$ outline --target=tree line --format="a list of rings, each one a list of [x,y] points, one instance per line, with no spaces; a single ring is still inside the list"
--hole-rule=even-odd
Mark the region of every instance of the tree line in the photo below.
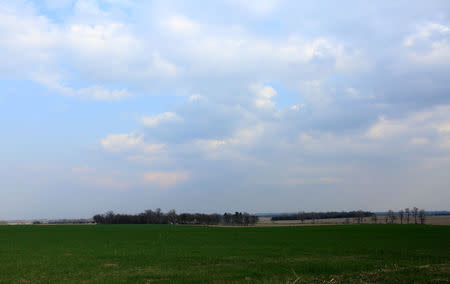
[[[252,225],[258,222],[258,217],[244,212],[226,213],[222,215],[218,214],[190,213],[185,213],[177,214],[174,209],[166,213],[162,212],[159,208],[154,211],[152,210],[147,210],[141,213],[135,215],[129,214],[115,214],[112,210],[104,214],[98,214],[93,217],[94,222],[98,224],[179,224],[202,225],[244,225],[242,226]]]
[[[371,212],[365,211],[358,210],[360,211],[356,211],[344,212],[346,211],[338,212],[301,212],[289,214],[283,214],[279,216],[275,216],[271,218],[272,221],[287,220],[299,220],[303,222],[305,220],[327,219],[336,218],[355,218],[358,220],[362,221],[362,218],[367,217],[374,215],[375,214]]]
[[[426,213],[424,209],[420,209],[416,207],[411,208],[413,209],[407,208],[400,210],[396,213],[392,210],[389,210],[385,216],[385,220],[386,224],[394,224],[397,218],[400,222],[400,224],[407,223],[405,224],[410,224],[410,220],[415,222],[413,223],[416,224],[425,224],[426,217]]]
[[[302,223],[306,220],[312,220],[312,224],[318,219],[346,218],[345,223],[350,223],[350,218],[354,219],[354,222],[359,224],[364,222],[364,217],[369,217],[373,224],[378,222],[378,215],[372,212],[357,210],[359,211],[339,212],[302,212],[287,214],[283,214],[278,216],[274,216],[270,219],[273,221],[288,220],[300,220]],[[412,209],[408,208],[403,209],[396,212],[389,210],[386,214],[382,214],[384,217],[385,224],[395,224],[397,219],[400,224],[425,224],[426,217],[426,213],[424,209],[420,209],[414,206]]]

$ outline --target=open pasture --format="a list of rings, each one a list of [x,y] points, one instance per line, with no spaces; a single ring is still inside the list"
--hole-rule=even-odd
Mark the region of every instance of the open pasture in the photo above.
[[[384,282],[417,283],[448,283],[450,279],[450,226],[402,225],[292,226],[288,227],[226,227],[151,225],[97,225],[91,226],[59,225],[55,226],[0,226],[0,282],[7,283],[49,283],[96,283],[101,282],[128,283],[312,283],[347,283],[351,282],[376,283]]]

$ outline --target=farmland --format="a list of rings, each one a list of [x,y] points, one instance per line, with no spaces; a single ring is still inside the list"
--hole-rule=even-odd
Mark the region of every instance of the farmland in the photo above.
[[[0,226],[0,282],[9,283],[67,282],[78,283],[118,282],[143,283],[194,283],[203,282],[226,283],[290,283],[389,282],[449,283],[450,274],[450,226],[412,225],[367,225],[260,227],[225,227],[152,225],[50,225],[46,226]]]

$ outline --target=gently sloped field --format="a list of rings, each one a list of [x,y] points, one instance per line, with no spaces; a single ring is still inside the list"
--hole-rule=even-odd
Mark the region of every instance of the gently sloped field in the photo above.
[[[450,226],[394,225],[372,225],[277,227],[220,228],[216,227],[156,225],[124,225],[70,226],[0,226],[0,282],[30,283],[49,282],[96,283],[100,282],[161,283],[203,283],[207,282],[222,283],[305,283],[318,282],[323,283],[356,282],[391,283],[395,282],[446,283],[450,277]]]

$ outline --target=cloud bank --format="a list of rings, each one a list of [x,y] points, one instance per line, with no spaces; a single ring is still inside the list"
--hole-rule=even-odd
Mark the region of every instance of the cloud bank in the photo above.
[[[7,197],[0,207],[0,217],[82,216],[108,209],[136,212],[152,207],[192,211],[220,212],[226,210],[258,212],[309,210],[382,210],[415,206],[431,209],[447,209],[450,199],[450,112],[450,34],[450,5],[447,1],[378,3],[345,2],[336,7],[335,2],[305,3],[293,1],[194,1],[189,5],[172,1],[160,2],[80,0],[76,1],[0,1],[0,77],[3,85],[0,103],[7,110],[1,118],[12,122],[5,131],[4,156],[11,166],[0,163],[0,186]],[[20,195],[38,195],[51,201],[49,206],[41,206],[26,198],[27,209],[12,209]],[[78,197],[73,201],[65,200],[66,193]],[[29,146],[24,141],[39,141]]]

